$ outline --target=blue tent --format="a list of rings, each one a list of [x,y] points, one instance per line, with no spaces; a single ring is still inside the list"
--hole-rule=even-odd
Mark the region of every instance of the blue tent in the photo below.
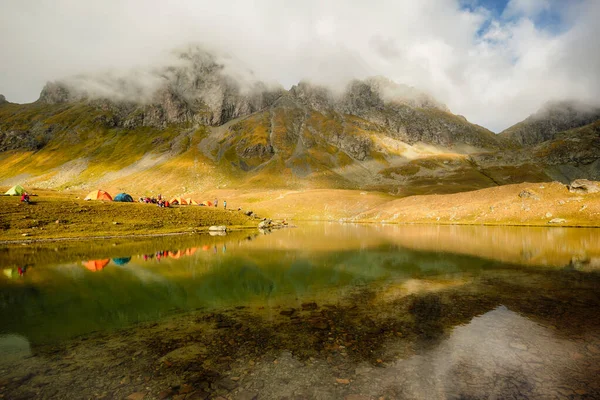
[[[113,258],[113,261],[116,265],[121,266],[126,264],[130,262],[131,258],[132,257],[123,257],[121,258]]]
[[[124,193],[119,193],[114,197],[113,201],[122,202],[133,202],[133,198],[128,194]]]

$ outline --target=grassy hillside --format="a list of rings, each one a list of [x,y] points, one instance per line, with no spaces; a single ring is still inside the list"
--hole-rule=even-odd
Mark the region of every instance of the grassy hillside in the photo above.
[[[206,231],[210,225],[227,225],[230,229],[241,228],[256,228],[258,221],[254,218],[247,217],[241,212],[212,207],[188,206],[161,208],[151,204],[92,201],[83,201],[84,194],[79,195],[72,193],[48,191],[37,191],[38,196],[32,197],[33,204],[28,205],[20,202],[18,197],[10,196],[0,196],[0,241],[23,240],[33,240],[53,238],[69,238],[136,235],[146,235]]]
[[[555,209],[555,204],[538,203],[528,206],[514,198],[516,187],[509,185],[525,182],[546,182],[598,175],[599,134],[600,122],[558,134],[555,139],[528,149],[485,151],[464,145],[447,147],[420,142],[408,144],[384,126],[356,116],[332,111],[316,111],[285,95],[268,108],[216,127],[183,123],[157,127],[116,124],[113,108],[90,103],[16,105],[8,103],[0,105],[0,143],[5,151],[0,153],[0,185],[9,186],[19,183],[30,189],[55,189],[81,196],[90,190],[101,188],[114,194],[124,191],[136,197],[161,193],[166,196],[191,196],[199,200],[227,199],[234,208],[252,209],[265,215],[302,219],[380,221],[395,222],[547,224],[546,213],[567,219],[569,225],[598,225],[594,198],[585,212],[579,213],[573,204]],[[421,110],[442,125],[450,117],[455,127],[465,123],[472,130],[478,129],[459,117],[440,110]],[[437,197],[433,195],[473,192],[478,193]],[[401,197],[431,195],[397,200]],[[141,230],[153,230],[152,225]]]

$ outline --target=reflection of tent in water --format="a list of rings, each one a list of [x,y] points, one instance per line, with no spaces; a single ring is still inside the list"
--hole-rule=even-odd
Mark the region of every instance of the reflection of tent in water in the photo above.
[[[119,202],[133,202],[133,197],[126,193],[119,193],[114,197],[114,201]]]
[[[91,192],[86,196],[84,200],[102,200],[111,201],[113,200],[111,196],[106,192],[102,190],[96,190]]]
[[[207,251],[210,250],[210,246],[208,245],[203,245],[202,248],[203,251]]]
[[[199,205],[206,206],[213,206],[213,203],[210,201],[204,201]]]
[[[110,259],[107,259],[103,260],[90,260],[86,262],[84,262],[84,266],[89,270],[94,272],[102,270],[110,261]]]
[[[25,189],[20,185],[15,185],[6,192],[5,191],[5,195],[18,196],[22,195],[25,191]]]
[[[181,251],[177,250],[179,251],[173,252],[169,251],[168,255],[172,258],[178,259],[183,255],[184,255]]]
[[[198,249],[199,248],[190,248],[185,250],[185,254],[189,256],[194,254]]]
[[[123,257],[119,258],[113,258],[114,265],[115,264],[119,266],[125,265],[130,262],[131,258],[132,257]]]

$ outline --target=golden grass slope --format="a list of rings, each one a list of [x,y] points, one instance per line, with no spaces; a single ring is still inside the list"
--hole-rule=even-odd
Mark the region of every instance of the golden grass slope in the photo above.
[[[30,240],[56,238],[77,238],[111,236],[130,236],[205,231],[210,225],[227,225],[230,229],[239,228],[256,228],[258,221],[245,215],[241,212],[212,207],[188,206],[160,208],[152,204],[108,202],[96,201],[83,201],[84,193],[37,191],[38,196],[31,197],[33,204],[22,204],[17,196],[0,196],[0,241],[15,240]]]
[[[350,219],[354,221],[398,223],[470,224],[501,225],[573,226],[600,226],[600,193],[588,194],[574,194],[569,192],[565,185],[555,182],[548,183],[525,183],[495,187],[469,192],[444,195],[419,195],[398,199],[373,208]],[[531,193],[529,197],[519,197],[523,192]],[[550,222],[556,219],[565,219],[561,222]]]

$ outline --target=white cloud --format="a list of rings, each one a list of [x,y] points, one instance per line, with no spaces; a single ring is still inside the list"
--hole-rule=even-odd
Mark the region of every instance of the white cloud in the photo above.
[[[339,83],[347,79],[379,75],[429,91],[453,111],[464,115],[470,120],[497,131],[523,119],[549,99],[576,97],[585,101],[596,101],[600,88],[600,25],[596,23],[600,15],[600,2],[593,0],[562,2],[558,10],[569,25],[558,33],[547,32],[534,24],[535,16],[549,7],[558,7],[555,0],[511,0],[506,12],[513,13],[511,17],[492,20],[491,13],[481,6],[467,10],[460,7],[459,0],[368,0],[244,1],[180,0],[173,2],[154,0],[106,0],[94,3],[77,0],[0,0],[0,91],[11,101],[25,102],[35,100],[46,81],[77,74],[114,69],[126,69],[162,62],[169,50],[194,42],[229,53],[253,70],[260,79],[279,82],[288,87],[307,77],[318,82]]]
[[[549,10],[551,6],[550,0],[510,0],[507,5],[504,12],[504,16],[510,17],[518,15],[523,15],[531,17],[539,15],[541,12]]]

